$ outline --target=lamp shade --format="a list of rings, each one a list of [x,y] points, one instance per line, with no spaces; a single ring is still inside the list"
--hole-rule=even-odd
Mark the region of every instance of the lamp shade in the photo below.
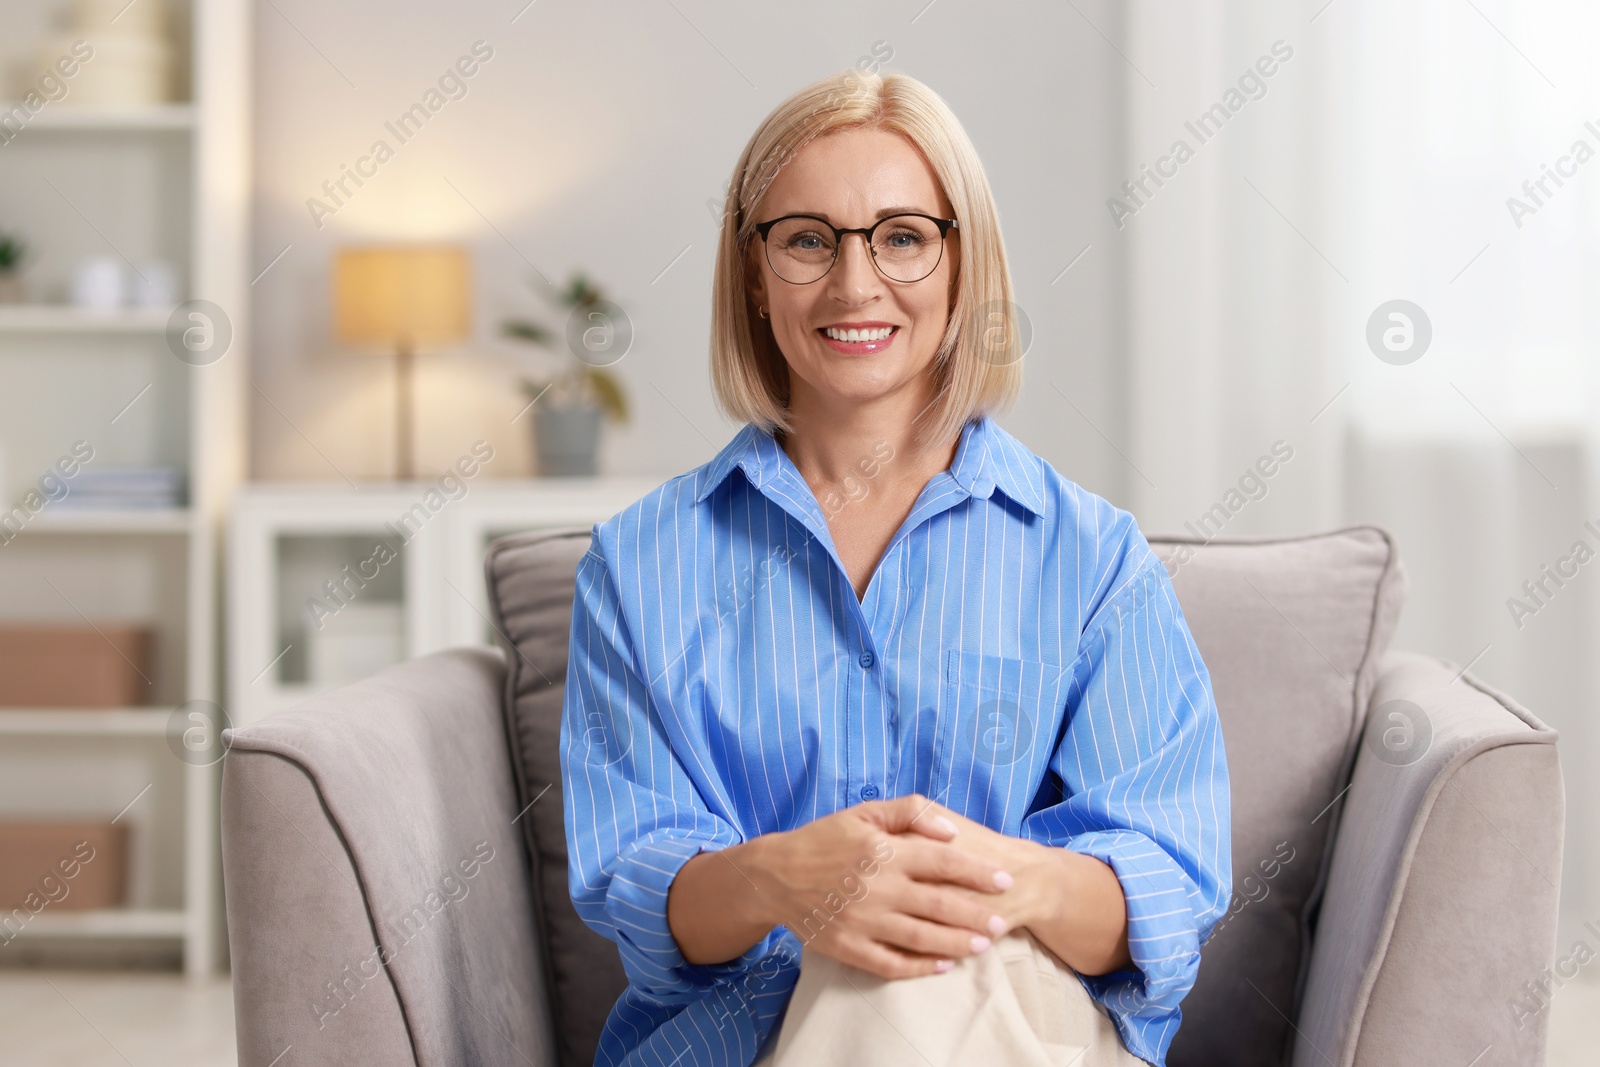
[[[342,344],[364,349],[419,351],[465,339],[470,333],[470,266],[466,249],[453,246],[384,245],[347,248],[337,254],[334,271],[334,313],[336,337]]]

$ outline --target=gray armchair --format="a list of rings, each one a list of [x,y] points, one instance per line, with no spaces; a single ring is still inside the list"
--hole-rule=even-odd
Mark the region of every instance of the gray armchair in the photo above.
[[[1387,649],[1405,587],[1390,538],[1368,527],[1303,538],[1199,543],[1155,538],[1211,675],[1223,724],[1232,787],[1234,903],[1209,940],[1168,1061],[1174,1067],[1543,1064],[1548,1014],[1512,1008],[1554,956],[1564,805],[1555,733],[1511,700],[1445,663]],[[625,982],[615,947],[579,922],[568,895],[557,743],[576,562],[589,545],[588,529],[530,533],[496,542],[486,564],[500,650],[459,649],[416,659],[230,734],[222,787],[223,855],[240,1065],[575,1065],[592,1063],[601,1024]]]

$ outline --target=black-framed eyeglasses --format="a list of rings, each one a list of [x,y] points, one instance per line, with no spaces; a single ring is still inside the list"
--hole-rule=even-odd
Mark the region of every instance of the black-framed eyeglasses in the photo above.
[[[806,214],[789,215],[757,224],[754,228],[764,242],[767,260],[777,277],[794,284],[809,284],[824,278],[836,260],[845,235],[862,234],[877,268],[889,280],[902,283],[917,282],[930,275],[941,262],[947,233],[958,227],[955,219],[942,219],[916,213],[887,216],[867,228],[838,228],[820,217]]]

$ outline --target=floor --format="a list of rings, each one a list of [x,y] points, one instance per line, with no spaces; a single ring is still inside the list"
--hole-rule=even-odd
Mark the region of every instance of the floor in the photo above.
[[[238,1067],[233,1045],[233,1009],[230,987],[225,978],[193,986],[177,975],[64,971],[0,971],[0,1033],[3,1037],[6,1063],[27,1067],[166,1067]],[[1600,1045],[1600,979],[1572,981],[1558,991],[1551,1005],[1551,1041],[1547,1067],[1588,1067],[1596,1062],[1596,1047]]]
[[[1550,1006],[1551,1016],[1549,1052],[1546,1067],[1589,1067],[1596,1062],[1596,1051],[1600,1046],[1600,979],[1589,977],[1584,980],[1570,982],[1556,991]]]
[[[231,987],[225,976],[194,985],[174,973],[0,970],[0,1061],[20,1067],[164,1067],[236,1067]]]

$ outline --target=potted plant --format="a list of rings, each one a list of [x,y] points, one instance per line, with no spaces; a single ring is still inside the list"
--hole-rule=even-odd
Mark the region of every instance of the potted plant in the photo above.
[[[539,323],[518,319],[502,323],[503,335],[557,351],[558,365],[552,374],[523,378],[522,390],[534,407],[533,419],[539,475],[549,476],[591,476],[597,473],[597,456],[602,420],[625,423],[629,414],[626,395],[619,378],[606,367],[624,354],[632,333],[625,316],[580,272],[574,274],[564,290],[541,282],[539,287],[548,301],[569,311],[566,329],[561,333]]]
[[[22,303],[26,297],[21,274],[21,265],[26,253],[26,244],[17,235],[0,232],[0,304]]]

